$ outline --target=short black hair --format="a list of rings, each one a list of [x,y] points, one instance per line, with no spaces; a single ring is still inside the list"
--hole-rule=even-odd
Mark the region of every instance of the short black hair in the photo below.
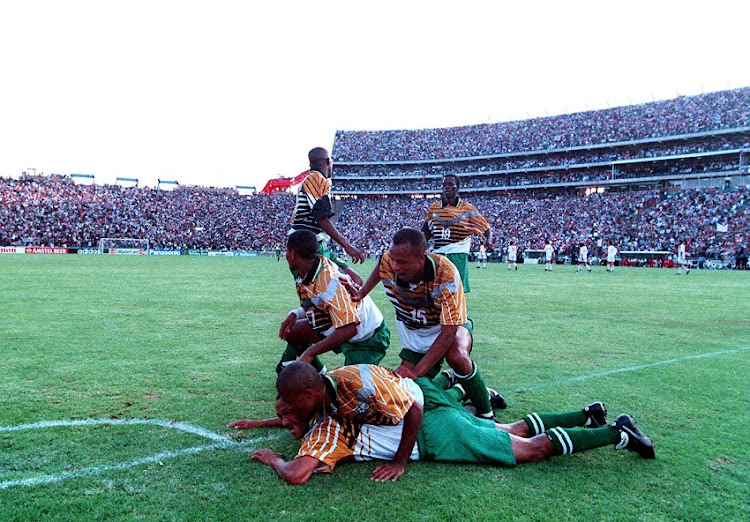
[[[314,259],[318,252],[318,242],[315,234],[308,230],[297,230],[288,236],[287,243],[287,249],[295,252],[304,259]]]
[[[280,397],[285,396],[296,395],[310,388],[319,388],[323,386],[323,381],[322,377],[314,367],[306,362],[296,361],[284,367],[277,377],[276,388]]]
[[[447,174],[443,176],[443,180],[446,178],[453,178],[455,181],[456,187],[459,188],[460,188],[460,179],[458,175],[454,174]]]
[[[423,252],[427,250],[427,243],[424,235],[421,231],[411,228],[406,227],[399,230],[393,237],[392,242],[393,246],[396,246],[404,244],[409,244],[412,248],[417,249]]]
[[[311,160],[329,159],[329,154],[326,148],[320,147],[315,147],[309,151],[308,155],[308,159]]]

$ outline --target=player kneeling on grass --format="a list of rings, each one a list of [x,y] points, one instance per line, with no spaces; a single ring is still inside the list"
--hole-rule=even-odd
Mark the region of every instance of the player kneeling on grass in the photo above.
[[[345,365],[364,363],[378,364],[383,358],[390,343],[390,332],[381,312],[369,297],[354,303],[347,287],[354,289],[354,285],[331,260],[318,253],[317,237],[311,232],[306,230],[297,230],[288,237],[286,259],[295,278],[300,307],[290,312],[281,324],[279,337],[288,343],[276,371],[298,358],[303,361],[311,363],[321,372],[323,365],[317,356],[329,351],[345,354]]]
[[[343,367],[322,375],[306,363],[297,362],[285,368],[277,379],[278,400],[276,405],[279,418],[270,421],[288,429],[295,438],[302,439],[300,450],[293,460],[287,462],[282,455],[269,449],[259,449],[251,457],[272,467],[283,480],[294,485],[305,484],[315,472],[332,472],[339,461],[387,460],[374,469],[372,479],[377,481],[396,480],[404,473],[408,460],[427,460],[512,466],[519,463],[540,461],[555,455],[562,455],[614,444],[616,449],[628,449],[645,458],[654,458],[653,444],[628,414],[620,415],[611,426],[607,426],[605,406],[597,401],[582,410],[553,414],[532,413],[514,424],[499,424],[470,414],[446,392],[424,377],[414,380],[403,378],[386,368],[369,365]]]

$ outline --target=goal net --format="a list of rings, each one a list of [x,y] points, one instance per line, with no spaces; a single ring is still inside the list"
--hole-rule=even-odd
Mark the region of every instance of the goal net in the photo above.
[[[149,239],[127,238],[101,238],[99,242],[99,252],[102,254],[139,255],[145,255],[149,253]]]

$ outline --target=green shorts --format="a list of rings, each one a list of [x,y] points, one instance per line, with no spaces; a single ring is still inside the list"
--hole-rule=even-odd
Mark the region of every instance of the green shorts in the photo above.
[[[425,355],[425,353],[420,353],[404,348],[399,354],[400,358],[414,365],[417,365]],[[431,379],[435,377],[440,371],[444,358],[441,358],[433,367],[429,369],[425,375]],[[473,322],[469,317],[468,321],[461,326],[465,327],[473,337]]]
[[[498,429],[492,420],[478,418],[474,416],[442,390],[433,385],[430,380],[423,377],[415,380],[424,393],[424,411],[422,423],[418,436],[420,459],[439,461],[515,466],[517,462],[514,456],[509,433]]]
[[[465,253],[450,253],[448,254],[444,254],[456,267],[462,280],[463,288],[465,293],[469,293],[470,291],[468,260],[468,255]]]
[[[344,353],[345,359],[344,365],[363,364],[379,364],[385,356],[386,351],[390,344],[390,331],[384,320],[370,338],[362,342],[353,343],[348,341],[340,346],[340,353]]]

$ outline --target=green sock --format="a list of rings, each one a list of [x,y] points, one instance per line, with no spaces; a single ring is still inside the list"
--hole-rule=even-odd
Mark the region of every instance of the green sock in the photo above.
[[[533,436],[541,434],[554,427],[562,427],[566,428],[575,427],[583,427],[588,418],[581,410],[559,413],[531,413],[523,418],[529,428],[529,433]]]
[[[432,379],[433,386],[434,384],[438,389],[448,390],[451,385],[448,377],[445,373],[441,372]]]
[[[293,345],[288,343],[286,348],[282,355],[281,359],[276,368],[277,373],[280,373],[283,368],[290,363],[295,361],[311,344],[297,345]],[[311,363],[315,369],[319,372],[325,367],[316,355]]]
[[[620,432],[614,428],[609,426],[597,428],[569,428],[555,427],[548,430],[546,434],[555,449],[555,455],[563,455],[587,450],[618,443],[621,439]]]
[[[457,381],[464,387],[466,394],[466,398],[471,401],[477,411],[477,416],[488,416],[493,413],[490,402],[489,394],[484,381],[475,363],[472,360],[473,370],[471,374],[467,376],[461,376],[456,373]]]

